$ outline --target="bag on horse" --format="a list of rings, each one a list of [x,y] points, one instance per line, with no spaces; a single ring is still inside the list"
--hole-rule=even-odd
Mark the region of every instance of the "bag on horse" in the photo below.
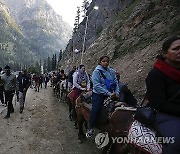
[[[140,122],[147,126],[151,126],[155,121],[156,115],[156,110],[150,107],[146,106],[144,107],[138,107],[136,111],[135,116],[134,118]]]
[[[74,87],[67,96],[69,99],[75,101],[77,97],[81,94],[82,91],[79,89],[75,87]]]

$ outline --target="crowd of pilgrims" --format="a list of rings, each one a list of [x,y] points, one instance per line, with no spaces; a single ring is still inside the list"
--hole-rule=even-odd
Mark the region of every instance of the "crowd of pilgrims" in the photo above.
[[[20,113],[23,112],[26,93],[29,87],[34,88],[38,93],[40,88],[47,88],[47,84],[50,80],[50,86],[54,87],[55,91],[57,91],[57,83],[63,83],[64,89],[68,91],[68,96],[71,100],[75,101],[77,97],[81,95],[82,92],[87,91],[92,91],[92,108],[89,121],[88,128],[89,128],[86,134],[86,137],[91,137],[94,131],[94,124],[97,117],[100,111],[104,101],[107,97],[114,98],[118,98],[120,102],[125,102],[130,106],[137,107],[137,101],[129,89],[126,84],[120,81],[120,74],[109,66],[110,58],[107,56],[102,56],[99,60],[97,67],[93,70],[92,76],[86,72],[85,65],[81,65],[77,67],[75,65],[66,75],[64,70],[60,70],[44,74],[45,75],[28,74],[26,70],[20,72],[17,77],[11,73],[9,65],[5,66],[4,71],[0,70],[1,74],[0,83],[0,99],[3,106],[8,106],[6,118],[10,118],[10,114],[14,112],[14,110],[12,102],[15,91],[20,105]],[[179,116],[180,110],[180,44],[180,37],[173,37],[164,42],[162,49],[160,53],[157,57],[157,60],[154,65],[153,68],[148,75],[146,79],[146,83],[147,91],[146,95],[149,101],[148,105],[156,110],[156,120],[153,125],[158,131],[161,136],[171,136],[175,137],[175,143],[168,145],[163,145],[163,153],[170,153],[175,154],[180,152],[180,135],[179,131],[180,125],[180,120]],[[169,129],[170,125],[174,130]]]

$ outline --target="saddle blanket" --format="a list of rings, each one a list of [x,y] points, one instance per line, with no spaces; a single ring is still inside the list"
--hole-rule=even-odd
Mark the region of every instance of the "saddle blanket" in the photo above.
[[[156,132],[146,127],[138,121],[136,119],[132,124],[129,130],[128,134],[128,138],[131,142],[130,143],[132,144],[143,151],[144,151],[151,154],[162,154],[162,145],[158,143],[157,144],[156,137]]]

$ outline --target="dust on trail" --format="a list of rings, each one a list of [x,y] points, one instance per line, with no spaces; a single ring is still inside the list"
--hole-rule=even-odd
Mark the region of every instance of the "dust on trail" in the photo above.
[[[19,103],[14,104],[15,111],[9,119],[3,119],[6,113],[5,109],[0,115],[0,154],[97,154],[101,153],[99,149],[98,150],[92,140],[86,140],[83,144],[78,143],[77,138],[77,132],[79,131],[73,128],[74,122],[69,121],[68,114],[68,106],[63,102],[58,102],[53,93],[51,87],[48,87],[48,89],[40,89],[40,92],[35,92],[34,89],[29,89],[27,95],[25,104],[25,108],[22,114],[19,113]]]

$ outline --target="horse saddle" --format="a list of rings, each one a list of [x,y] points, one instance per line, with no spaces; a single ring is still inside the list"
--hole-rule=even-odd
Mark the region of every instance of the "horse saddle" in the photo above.
[[[83,102],[84,107],[88,108],[91,112],[92,109],[92,104],[90,103]]]
[[[92,91],[89,91],[84,94],[83,93],[81,97],[83,100],[84,101],[89,104],[91,104],[92,95]]]

